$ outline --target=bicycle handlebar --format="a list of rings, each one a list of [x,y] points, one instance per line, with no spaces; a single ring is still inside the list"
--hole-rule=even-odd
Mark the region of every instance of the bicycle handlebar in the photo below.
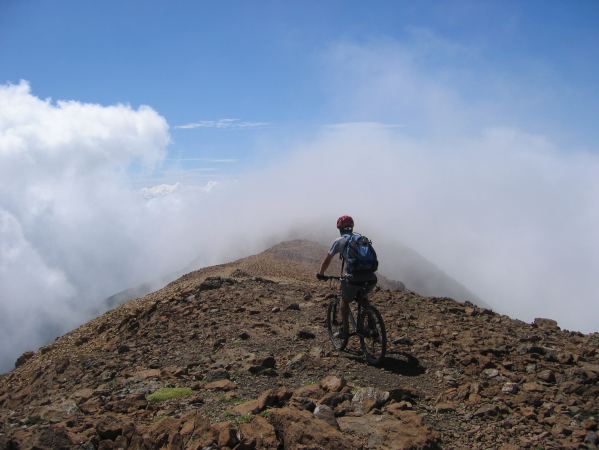
[[[334,276],[324,275],[317,274],[317,278],[322,281],[335,280],[341,280],[345,278],[345,277],[338,276]]]

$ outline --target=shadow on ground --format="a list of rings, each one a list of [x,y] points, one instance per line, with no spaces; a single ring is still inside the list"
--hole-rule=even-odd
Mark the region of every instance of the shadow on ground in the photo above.
[[[376,367],[395,374],[406,376],[418,376],[425,373],[426,368],[422,366],[417,358],[407,352],[395,351],[389,351],[381,363]],[[361,352],[351,349],[346,349],[343,353],[350,359],[354,360],[354,361],[365,365],[369,365],[363,358]]]
[[[414,356],[406,352],[394,351],[389,351],[380,365],[381,368],[392,373],[407,376],[417,376],[422,374],[425,372],[426,368],[421,365],[419,360]]]

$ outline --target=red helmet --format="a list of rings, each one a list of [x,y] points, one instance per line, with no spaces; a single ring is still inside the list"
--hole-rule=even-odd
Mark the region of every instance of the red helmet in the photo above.
[[[354,222],[351,216],[345,215],[342,216],[337,219],[337,228],[341,230],[342,229],[353,228],[354,226]]]

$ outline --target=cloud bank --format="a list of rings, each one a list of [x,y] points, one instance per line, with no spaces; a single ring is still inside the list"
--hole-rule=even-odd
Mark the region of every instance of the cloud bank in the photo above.
[[[360,229],[377,243],[402,242],[419,252],[502,313],[528,321],[539,316],[553,317],[565,328],[596,332],[599,318],[597,275],[599,268],[599,156],[555,143],[550,136],[534,133],[502,120],[510,110],[492,108],[493,95],[471,103],[448,69],[437,77],[422,63],[431,45],[410,48],[397,44],[333,45],[326,52],[330,115],[340,117],[339,123],[326,125],[291,144],[285,141],[275,149],[284,153],[234,180],[148,184],[142,189],[131,180],[150,179],[166,158],[170,130],[164,118],[149,107],[105,106],[69,101],[39,100],[25,83],[0,87],[0,369],[9,370],[16,357],[89,318],[100,301],[118,291],[167,276],[195,261],[196,266],[214,264],[256,252],[280,240],[327,228],[335,238],[334,222],[340,214],[351,213]],[[390,260],[381,262],[382,270],[401,279]],[[445,51],[456,52],[464,49],[442,46]]]
[[[93,302],[118,290],[124,285],[146,279],[146,268],[155,275],[166,269],[159,260],[155,269],[138,266],[148,254],[139,238],[151,240],[155,231],[143,223],[153,211],[139,200],[140,194],[129,189],[127,170],[148,171],[163,158],[169,137],[166,121],[150,108],[143,106],[135,110],[125,105],[106,106],[69,101],[54,102],[33,96],[27,83],[0,86],[0,367],[7,368],[22,350],[43,343],[55,333],[62,332],[85,318]]]

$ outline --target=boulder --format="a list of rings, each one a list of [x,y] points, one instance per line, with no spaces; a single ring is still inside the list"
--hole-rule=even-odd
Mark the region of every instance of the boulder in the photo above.
[[[310,384],[298,388],[293,391],[293,397],[300,397],[309,398],[314,400],[318,400],[324,395],[324,391],[322,389],[319,384]]]
[[[74,400],[68,399],[67,400],[59,401],[52,403],[39,409],[38,413],[39,417],[46,421],[53,423],[56,423],[75,418],[82,415],[82,413],[77,404]]]
[[[237,405],[233,408],[233,412],[239,415],[257,414],[261,411],[258,400],[254,399]]]
[[[388,391],[382,391],[373,387],[369,387],[365,388],[359,388],[352,398],[352,406],[355,412],[359,414],[366,414],[374,408],[382,406],[388,400],[390,395]]]
[[[160,369],[143,369],[145,370],[140,370],[134,373],[133,376],[134,378],[142,380],[150,378],[159,378],[161,374],[161,373]]]
[[[36,354],[32,351],[28,351],[21,354],[15,363],[15,368],[17,368],[23,365]]]
[[[217,380],[225,379],[229,379],[230,377],[229,373],[227,370],[220,368],[222,369],[211,370],[213,371],[208,372],[206,376],[205,377],[205,381],[210,382]]]
[[[324,404],[321,404],[316,406],[313,412],[314,416],[319,419],[323,420],[335,428],[340,428],[335,418],[335,414],[332,408]]]
[[[238,337],[243,340],[247,340],[251,337],[249,333],[245,331],[244,331],[240,333]]]
[[[233,412],[240,415],[257,414],[269,407],[280,407],[285,405],[292,395],[292,391],[285,388],[278,388],[265,391],[256,399],[238,405],[233,408]]]
[[[231,285],[237,282],[236,280],[229,278],[225,278],[217,276],[213,277],[208,277],[198,286],[197,291],[200,292],[208,290],[212,290],[221,288],[224,284]]]
[[[275,449],[279,448],[279,442],[273,426],[262,416],[255,416],[250,423],[243,423],[239,426],[239,430],[237,436],[240,445],[236,448],[240,450],[249,449]]]
[[[544,370],[537,373],[537,378],[545,382],[550,383],[554,383],[556,380],[554,372],[548,369]]]
[[[359,444],[355,442],[349,437],[344,435],[333,426],[321,419],[317,418],[309,412],[288,407],[278,409],[274,409],[270,412],[269,419],[273,425],[277,435],[281,437],[281,443],[286,450],[315,449],[341,449],[348,450],[360,448]]]
[[[483,374],[488,378],[493,378],[498,376],[499,375],[499,371],[497,369],[493,368],[483,369]]]
[[[320,385],[325,391],[330,392],[338,392],[346,386],[347,382],[343,377],[339,377],[331,375],[326,377],[320,381]]]
[[[134,429],[133,423],[127,420],[123,420],[122,418],[106,415],[99,420],[95,427],[96,432],[100,440],[113,440],[122,435],[131,436]]]
[[[228,391],[236,389],[236,387],[235,383],[234,383],[228,379],[219,379],[206,384],[204,387],[205,389],[217,391]]]
[[[217,436],[217,443],[219,448],[226,447],[233,448],[239,441],[237,434],[231,423],[227,421],[218,423],[212,425],[212,427],[215,432]]]
[[[352,397],[351,393],[335,392],[330,392],[326,394],[321,398],[319,403],[334,408],[341,403],[345,401],[351,401]]]
[[[533,326],[535,326],[539,328],[551,330],[556,330],[556,331],[560,329],[556,321],[551,319],[543,318],[535,318],[533,322]]]
[[[474,418],[475,417],[486,417],[498,415],[499,409],[496,405],[490,404],[485,404],[481,406],[473,413]]]
[[[251,365],[248,366],[248,370],[251,374],[258,375],[267,375],[272,376],[277,374],[275,370],[276,366],[276,361],[273,355],[268,356],[260,358],[254,358]]]
[[[511,382],[506,382],[503,386],[502,388],[502,392],[506,394],[515,394],[517,393],[519,388],[517,383]]]
[[[218,435],[216,431],[211,427],[208,419],[200,414],[194,411],[179,419],[172,417],[165,417],[157,421],[148,428],[149,438],[153,445],[159,448],[164,447],[170,449],[176,449],[183,448],[183,443],[186,442],[185,448],[194,449],[199,449],[210,446],[217,441]]]
[[[545,389],[545,387],[538,383],[534,382],[527,382],[522,384],[522,390],[526,392],[543,392]]]
[[[304,329],[300,329],[297,334],[297,336],[301,339],[315,339],[316,335],[312,332],[310,330]]]
[[[337,418],[341,431],[358,435],[367,438],[367,448],[373,448],[387,450],[406,450],[432,448],[437,448],[438,442],[438,435],[424,424],[421,417],[415,411],[398,411],[396,416],[382,415],[368,415],[361,417],[341,417]]]
[[[287,401],[291,398],[293,392],[286,388],[282,387],[279,388],[268,390],[262,393],[257,399],[260,412],[268,407],[281,407],[285,405]]]
[[[286,365],[287,369],[292,369],[300,367],[303,364],[308,361],[309,358],[307,357],[306,353],[301,352],[301,353],[296,354],[291,360],[290,359]]]

